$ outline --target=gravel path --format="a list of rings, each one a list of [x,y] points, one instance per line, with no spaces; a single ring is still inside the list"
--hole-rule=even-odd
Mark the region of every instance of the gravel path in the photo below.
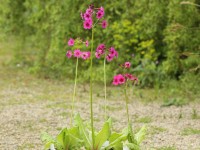
[[[1,124],[0,125],[0,150],[9,150],[13,149],[24,150],[35,149],[39,150],[42,149],[42,144],[40,140],[40,134],[42,131],[46,131],[55,136],[62,127],[68,126],[70,113],[70,103],[64,100],[57,100],[62,98],[59,96],[54,101],[50,96],[44,97],[44,94],[38,101],[39,94],[37,93],[38,87],[43,91],[45,87],[39,85],[31,88],[24,88],[24,86],[15,88],[16,85],[7,85],[0,93],[1,98],[0,101],[1,106],[0,115]],[[170,146],[179,150],[196,150],[200,148],[200,134],[196,134],[182,135],[184,129],[192,128],[195,129],[200,129],[200,119],[192,119],[192,113],[195,108],[196,113],[200,114],[200,104],[192,104],[181,107],[160,107],[160,103],[153,103],[145,104],[135,100],[131,100],[129,105],[131,117],[133,121],[134,129],[136,129],[146,124],[148,131],[147,137],[143,144],[142,149],[157,149]],[[122,99],[114,100],[110,99],[108,103],[109,105],[109,115],[112,117],[113,121],[114,130],[119,130],[126,126],[126,112],[124,103]],[[75,108],[85,120],[89,120],[89,102],[87,101],[88,97],[86,93],[82,92],[83,95],[79,95]],[[95,126],[99,129],[103,123],[103,98],[95,96],[94,108]],[[66,93],[63,89],[63,95]],[[22,98],[21,101],[17,98]],[[25,100],[29,98],[29,101]]]

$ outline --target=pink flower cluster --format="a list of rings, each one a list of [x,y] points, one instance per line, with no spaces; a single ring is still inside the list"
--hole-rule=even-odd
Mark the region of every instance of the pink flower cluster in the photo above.
[[[125,62],[126,63],[119,65],[123,68],[128,69],[131,67],[131,63],[129,62]]]
[[[76,41],[72,38],[70,38],[68,42],[68,46],[74,46],[75,42]],[[79,40],[78,44],[80,42],[85,44],[87,48],[89,45],[89,41],[87,39],[84,43],[82,40]]]
[[[112,61],[116,56],[117,59],[118,55],[118,52],[113,48],[115,47],[111,47],[107,50],[105,45],[104,44],[100,44],[96,49],[95,55],[97,59],[100,59],[101,56],[106,54],[106,58],[108,62]]]
[[[68,46],[73,46],[74,44],[74,39],[70,38],[68,42]]]
[[[102,28],[106,28],[108,25],[107,21],[105,20],[103,20],[102,23],[100,23],[102,26]]]
[[[99,19],[101,19],[104,15],[105,14],[104,9],[103,7],[100,7],[97,12],[96,14],[96,18]]]
[[[112,81],[113,85],[121,85],[127,82],[127,81],[131,81],[135,83],[139,82],[138,81],[138,78],[137,77],[132,75],[132,74],[127,73],[123,75],[121,74],[119,74],[115,76],[114,75],[113,82]],[[131,67],[131,63],[130,62],[126,62],[122,65],[120,65],[124,68],[130,69],[129,68]]]
[[[125,83],[129,80],[137,83],[138,82],[138,78],[130,74],[126,74],[122,75],[123,74],[119,74],[115,76],[114,75],[113,82],[112,81],[113,85],[121,85]]]
[[[68,50],[66,54],[66,55],[69,59],[70,58],[73,56],[76,58],[81,58],[85,60],[90,58],[90,52],[89,51],[85,52],[79,51],[81,50],[77,49],[76,50],[75,49],[73,53],[71,50]]]
[[[98,8],[94,8],[94,6],[92,5],[90,5],[89,8],[86,9],[85,13],[82,13],[81,11],[81,18],[84,20],[83,25],[84,29],[91,29],[93,26],[93,20],[92,15],[95,14],[95,10],[97,10],[96,14],[96,18],[99,20],[104,17],[105,12],[103,7]],[[107,24],[106,20],[104,20],[100,23],[102,26],[102,28],[106,28],[108,24]]]

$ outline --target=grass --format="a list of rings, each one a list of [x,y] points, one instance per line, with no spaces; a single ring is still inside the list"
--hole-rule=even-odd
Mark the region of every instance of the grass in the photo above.
[[[22,150],[36,148],[37,149],[34,144],[30,143],[24,143],[24,144],[18,147],[17,150]]]
[[[148,130],[148,134],[153,135],[158,134],[164,132],[168,131],[167,130],[167,129],[162,127],[156,126],[150,126]]]
[[[188,127],[190,128],[186,128],[182,130],[181,135],[196,135],[194,134],[200,135],[200,129],[196,129],[192,128]]]
[[[151,123],[152,122],[152,118],[150,116],[146,116],[144,117],[138,118],[137,117],[136,122],[141,123]]]
[[[160,106],[166,107],[174,105],[175,106],[182,106],[187,104],[188,103],[185,99],[179,98],[172,98],[174,99],[170,99],[164,100],[164,103]]]
[[[191,117],[193,119],[200,119],[200,115],[197,113],[196,109],[193,109],[193,111]]]
[[[156,150],[178,150],[173,146],[166,146],[164,147],[159,148]]]

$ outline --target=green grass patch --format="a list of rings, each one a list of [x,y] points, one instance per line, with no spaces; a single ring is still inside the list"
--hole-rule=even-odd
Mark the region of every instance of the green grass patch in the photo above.
[[[144,117],[138,118],[137,117],[136,122],[141,123],[151,123],[152,122],[152,118],[150,116],[146,116]]]
[[[160,127],[156,126],[150,126],[148,130],[148,134],[153,135],[161,133],[167,131],[167,129],[165,128]]]
[[[197,113],[196,109],[193,109],[193,111],[191,117],[193,119],[200,119],[200,115]]]
[[[162,147],[157,149],[158,150],[175,150],[177,149],[173,146],[166,146]]]
[[[46,105],[46,108],[65,108],[63,109],[71,108],[71,105],[70,104],[66,104],[66,102],[59,102],[55,103]]]
[[[17,150],[21,150],[32,149],[34,148],[37,149],[34,144],[30,143],[24,143],[24,144],[18,147]]]
[[[115,106],[107,105],[107,107],[106,108],[111,111],[122,110],[123,108],[123,106]],[[104,109],[104,106],[101,107]]]
[[[185,99],[179,98],[175,98],[171,99],[168,99],[164,100],[163,104],[160,106],[164,107],[173,106],[171,105],[178,106],[182,106],[187,104],[188,103]]]
[[[186,128],[182,130],[181,135],[192,135],[196,134],[200,135],[200,129],[188,128]]]
[[[58,115],[65,117],[69,116],[69,112],[63,112]]]

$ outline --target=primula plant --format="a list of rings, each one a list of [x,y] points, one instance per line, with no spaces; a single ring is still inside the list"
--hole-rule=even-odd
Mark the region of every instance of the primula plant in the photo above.
[[[118,58],[118,53],[113,46],[107,46],[103,43],[98,45],[94,53],[94,32],[99,25],[104,30],[108,25],[107,21],[103,20],[105,12],[103,7],[95,8],[94,5],[90,5],[83,14],[81,11],[81,18],[83,22],[83,28],[86,30],[91,30],[91,34],[90,51],[82,51],[83,44],[87,49],[89,46],[89,41],[78,38],[75,39],[71,38],[68,41],[68,45],[69,49],[66,54],[66,58],[72,58],[76,59],[76,65],[74,85],[74,89],[72,99],[71,116],[70,123],[70,127],[62,129],[60,133],[54,138],[45,133],[42,134],[42,141],[45,142],[45,150],[96,150],[140,150],[140,144],[144,138],[146,129],[145,127],[141,128],[138,133],[133,133],[131,121],[129,116],[128,103],[128,97],[126,93],[127,88],[129,83],[133,83],[133,85],[138,82],[138,78],[126,72],[131,66],[130,62],[126,62],[121,66],[123,69],[123,73],[115,76],[113,80],[113,85],[117,86],[121,86],[124,88],[124,92],[125,98],[128,124],[126,128],[119,133],[112,131],[112,123],[111,118],[107,118],[106,105],[106,63],[111,62],[114,58]],[[79,59],[88,60],[90,61],[90,121],[91,123],[89,127],[84,123],[80,115],[74,113],[74,106],[76,94],[76,87],[77,83],[78,69]],[[101,130],[97,132],[94,127],[93,108],[93,97],[92,84],[93,60],[96,56],[96,59],[104,58],[104,80],[105,102],[105,113],[106,119],[104,124]],[[72,117],[74,120],[72,124]]]

